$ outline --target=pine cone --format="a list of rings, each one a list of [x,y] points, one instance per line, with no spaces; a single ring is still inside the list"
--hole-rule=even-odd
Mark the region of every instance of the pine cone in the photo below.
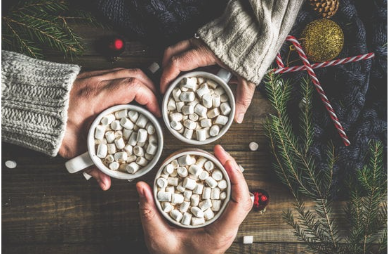
[[[339,0],[309,0],[310,4],[314,10],[315,11],[321,16],[324,18],[330,18],[337,12],[339,5]]]

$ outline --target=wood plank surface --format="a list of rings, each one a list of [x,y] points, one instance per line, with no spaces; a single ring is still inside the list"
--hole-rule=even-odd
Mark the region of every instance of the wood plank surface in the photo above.
[[[147,253],[143,240],[143,234],[138,211],[138,198],[135,188],[136,181],[131,182],[113,179],[111,189],[105,192],[101,191],[94,180],[86,181],[81,174],[68,174],[64,166],[65,159],[59,157],[53,158],[18,146],[2,143],[2,249],[4,253]],[[241,226],[234,243],[227,253],[309,253],[306,247],[295,238],[291,229],[282,219],[282,212],[288,208],[292,208],[293,199],[289,192],[278,180],[271,167],[271,158],[267,139],[264,131],[263,124],[271,109],[269,102],[257,91],[243,123],[239,124],[234,123],[228,132],[217,142],[225,147],[245,169],[244,175],[251,190],[259,188],[265,189],[270,195],[270,203],[265,214],[252,211]],[[91,27],[79,26],[76,31],[86,39],[87,49],[83,57],[71,60],[67,60],[55,53],[48,51],[48,60],[60,62],[72,62],[82,65],[84,70],[89,70],[119,67],[133,67],[146,66],[156,60],[161,60],[162,52],[150,48],[136,41],[127,41],[127,51],[118,61],[112,64],[93,50],[91,46],[99,36],[114,33]],[[163,159],[176,150],[194,146],[185,144],[179,141],[164,128],[165,144],[161,160],[155,169],[140,179],[152,184],[157,169]],[[243,245],[241,238],[246,235],[254,235],[254,245]],[[17,161],[17,167],[11,170],[3,165],[8,160]],[[252,140],[259,144],[258,151],[250,151],[248,145]],[[214,144],[199,147],[211,152]],[[307,207],[314,206],[308,202]]]

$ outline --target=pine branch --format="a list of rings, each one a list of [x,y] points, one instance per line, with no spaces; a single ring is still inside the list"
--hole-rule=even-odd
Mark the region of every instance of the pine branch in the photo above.
[[[74,33],[67,22],[66,17],[71,16],[75,19],[84,23],[98,23],[89,13],[78,11],[70,11],[69,6],[67,1],[45,0],[31,0],[27,1],[19,1],[12,7],[7,15],[2,17],[3,25],[3,31],[2,38],[6,43],[2,48],[18,52],[37,58],[43,58],[43,49],[49,47],[63,53],[65,57],[72,57],[82,55],[84,48],[81,38]],[[14,39],[4,40],[6,38],[11,38],[11,35]]]

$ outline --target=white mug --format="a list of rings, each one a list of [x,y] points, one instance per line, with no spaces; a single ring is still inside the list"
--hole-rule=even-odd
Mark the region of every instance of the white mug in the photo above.
[[[89,130],[87,138],[87,144],[88,152],[78,156],[66,162],[65,165],[69,173],[75,173],[80,171],[94,164],[99,170],[108,175],[114,178],[128,180],[130,181],[143,175],[150,171],[157,163],[161,155],[163,148],[163,137],[162,130],[159,123],[155,117],[148,111],[140,107],[132,105],[127,104],[125,105],[119,105],[111,107],[102,112],[97,117],[93,122]],[[147,117],[150,122],[152,123],[155,128],[155,132],[157,136],[158,147],[153,159],[149,162],[150,163],[133,174],[117,171],[111,170],[103,164],[101,160],[96,154],[95,147],[94,134],[96,126],[98,125],[103,117],[107,115],[123,109],[134,110]]]
[[[208,144],[215,141],[225,134],[232,124],[233,122],[235,111],[235,101],[233,93],[227,83],[228,83],[232,76],[230,72],[224,69],[220,69],[216,75],[208,72],[200,71],[196,71],[187,73],[181,76],[174,81],[169,87],[164,96],[162,104],[162,111],[163,119],[167,128],[175,137],[184,142],[190,144],[197,145],[201,145]],[[171,128],[169,119],[167,106],[168,102],[173,90],[180,82],[183,78],[188,77],[198,77],[198,76],[213,80],[218,84],[223,87],[229,99],[231,111],[228,117],[229,119],[225,126],[221,129],[218,135],[213,137],[208,138],[204,141],[200,141],[192,139],[187,139],[181,134],[177,131]]]

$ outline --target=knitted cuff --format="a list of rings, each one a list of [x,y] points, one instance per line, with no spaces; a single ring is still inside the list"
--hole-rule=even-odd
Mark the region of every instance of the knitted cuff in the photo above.
[[[209,47],[221,61],[239,75],[252,82],[258,85],[273,61],[276,55],[287,36],[296,18],[298,12],[304,0],[264,1],[249,1],[252,5],[248,5],[242,1],[232,0],[228,5],[223,15],[219,18],[207,24],[199,29],[198,33],[201,38]]]
[[[35,59],[16,53],[2,50],[2,103],[1,107],[2,111],[2,135],[3,141],[26,147],[52,156],[56,156],[65,133],[70,90],[75,79],[81,68],[76,65],[54,63]]]

